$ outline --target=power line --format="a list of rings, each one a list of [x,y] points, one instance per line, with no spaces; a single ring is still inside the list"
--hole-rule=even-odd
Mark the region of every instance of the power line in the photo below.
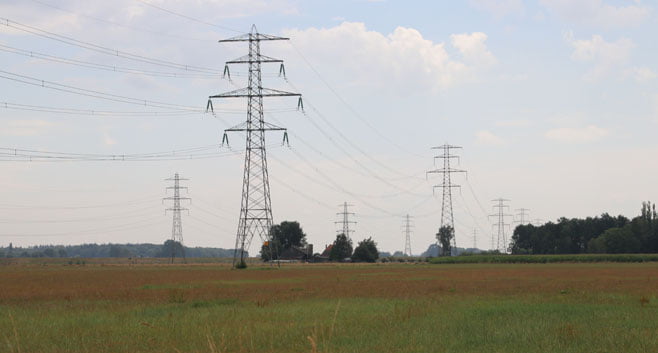
[[[106,71],[139,75],[170,78],[184,78],[207,79],[217,79],[221,77],[219,74],[207,74],[185,73],[166,72],[145,70],[131,68],[119,66],[102,64],[66,58],[17,48],[0,44],[0,51],[16,54],[32,58],[36,58],[53,62]]]
[[[202,20],[183,14],[161,7],[148,2],[143,0],[137,0],[145,5],[159,10],[188,20],[206,25],[213,27],[230,31],[238,33],[243,33],[242,31],[228,27],[211,23],[206,21]]]
[[[9,80],[26,84],[60,91],[94,98],[123,103],[144,106],[170,109],[174,109],[179,111],[200,112],[204,112],[202,108],[162,102],[135,98],[98,91],[71,86],[23,75],[0,70],[0,77]]]
[[[14,21],[0,16],[0,20],[6,26],[18,30],[45,38],[57,41],[89,50],[95,51],[104,54],[115,57],[120,57],[126,59],[154,65],[172,68],[187,71],[197,72],[209,74],[222,74],[220,70],[198,66],[181,64],[164,60],[152,58],[140,55],[118,50],[79,40],[66,36],[58,34]]]
[[[31,1],[47,7],[55,9],[64,12],[69,13],[96,21],[106,24],[109,24],[114,26],[126,28],[131,30],[160,36],[173,38],[183,40],[190,40],[208,42],[215,40],[210,39],[204,39],[182,36],[150,30],[149,29],[139,28],[124,24],[104,19],[97,17],[84,14],[59,7],[51,4],[36,0],[31,0]]]

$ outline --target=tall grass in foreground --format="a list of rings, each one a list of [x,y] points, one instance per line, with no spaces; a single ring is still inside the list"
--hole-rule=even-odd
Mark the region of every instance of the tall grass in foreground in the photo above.
[[[229,304],[208,302],[136,306],[125,303],[75,303],[45,304],[29,308],[13,308],[13,322],[7,307],[0,308],[1,347],[3,352],[308,352],[524,352],[655,352],[658,348],[658,325],[656,304],[640,305],[636,298],[620,296],[569,297],[568,293],[548,300],[533,298],[520,301],[512,298],[426,299],[421,300],[383,299],[311,300],[262,306],[246,303]]]

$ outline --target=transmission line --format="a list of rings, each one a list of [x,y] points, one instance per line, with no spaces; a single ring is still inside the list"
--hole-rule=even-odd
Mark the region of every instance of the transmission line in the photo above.
[[[104,54],[115,57],[119,57],[130,60],[187,71],[197,72],[209,74],[222,74],[222,72],[215,69],[202,67],[198,66],[181,64],[153,58],[118,50],[79,40],[66,36],[47,31],[33,26],[23,24],[0,16],[0,22],[8,27],[45,38],[57,41],[89,50],[95,51]]]
[[[26,50],[0,44],[0,51],[16,54],[32,58],[36,58],[53,62],[100,70],[106,71],[148,76],[171,78],[184,78],[207,79],[216,79],[221,76],[218,74],[206,74],[184,73],[153,71],[137,69],[119,66],[102,64],[60,57],[33,51]]]
[[[61,84],[32,77],[0,70],[0,77],[9,80],[26,84],[60,91],[84,96],[122,103],[159,108],[172,109],[180,111],[199,112],[204,112],[205,110],[195,107],[181,105],[149,100],[133,98],[131,97],[113,94]]]

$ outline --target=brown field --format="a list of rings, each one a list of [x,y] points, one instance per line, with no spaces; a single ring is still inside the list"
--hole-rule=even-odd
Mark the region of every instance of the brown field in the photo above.
[[[286,264],[279,268],[254,264],[246,270],[232,270],[229,264],[200,264],[172,265],[99,259],[84,265],[26,260],[0,265],[0,352],[329,352],[584,352],[658,352],[658,263],[542,264],[495,264],[435,265],[417,263],[373,264]]]
[[[320,298],[406,298],[442,296],[551,296],[566,291],[585,296],[600,293],[615,293],[645,297],[658,295],[658,263],[646,264],[563,264],[541,265],[462,265],[386,264],[361,265],[357,264],[286,264],[279,268],[262,265],[245,270],[231,270],[229,265],[205,264],[172,265],[160,264],[133,265],[115,264],[5,266],[0,268],[0,304],[15,304],[59,300],[125,300],[156,303],[170,301],[172,293],[182,293],[187,300],[203,300],[226,298],[257,302],[276,302]]]

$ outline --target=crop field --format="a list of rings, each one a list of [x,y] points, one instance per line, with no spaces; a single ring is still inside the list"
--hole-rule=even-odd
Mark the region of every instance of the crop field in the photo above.
[[[149,263],[114,263],[17,263],[0,265],[0,352],[382,352],[658,352],[658,263],[451,264],[447,265],[404,263],[378,264],[287,264],[279,268],[254,264],[246,270],[231,270],[228,264],[204,264],[170,265]]]

